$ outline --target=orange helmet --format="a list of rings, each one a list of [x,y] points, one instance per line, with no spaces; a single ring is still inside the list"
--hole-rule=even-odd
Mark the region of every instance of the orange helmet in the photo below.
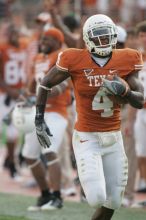
[[[64,37],[63,33],[58,29],[53,27],[51,28],[50,28],[42,33],[46,36],[52,36],[62,43],[64,42]]]

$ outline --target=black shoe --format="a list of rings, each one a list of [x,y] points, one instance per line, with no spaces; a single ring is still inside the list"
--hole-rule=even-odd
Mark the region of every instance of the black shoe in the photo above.
[[[6,158],[4,162],[3,167],[8,170],[11,177],[14,178],[17,174],[18,176],[18,172],[14,163],[15,162],[10,162],[8,158]]]
[[[10,162],[8,157],[6,157],[4,161],[3,166],[6,170],[7,168],[8,170]]]
[[[146,188],[143,188],[136,191],[138,193],[146,193]]]
[[[146,208],[146,200],[144,200],[144,201],[133,203],[131,207],[134,208]]]
[[[61,198],[53,197],[48,203],[42,206],[41,205],[41,210],[54,210],[59,209],[63,207],[63,200]]]
[[[13,161],[12,163],[9,159],[9,157],[6,157],[6,158],[3,164],[3,167],[9,171],[10,175],[12,178],[17,174],[17,170],[15,165]]]
[[[40,210],[42,206],[46,204],[50,201],[51,201],[52,197],[52,195],[48,195],[50,196],[42,196],[38,197],[37,202],[35,206],[29,206],[27,210],[30,211],[36,211]]]
[[[38,196],[37,202],[37,206],[41,206],[49,202],[52,198],[52,196],[40,196],[39,198]]]
[[[11,177],[14,178],[18,173],[14,163],[12,162],[10,162],[9,165],[8,169]]]
[[[142,201],[138,203],[143,207],[146,207],[146,200]]]

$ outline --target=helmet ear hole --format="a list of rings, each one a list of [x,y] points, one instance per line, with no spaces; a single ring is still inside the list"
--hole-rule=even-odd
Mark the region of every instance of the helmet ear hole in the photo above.
[[[35,113],[36,111],[35,106],[31,106],[31,107],[26,105],[24,102],[19,102],[21,103],[17,103],[12,113],[12,122],[13,124],[16,128],[17,129],[21,132],[25,134],[28,133],[32,132],[35,128],[35,123],[34,125],[35,117]]]

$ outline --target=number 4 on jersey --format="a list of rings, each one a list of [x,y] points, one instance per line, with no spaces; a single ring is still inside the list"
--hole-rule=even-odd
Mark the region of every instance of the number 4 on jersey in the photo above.
[[[94,97],[93,101],[92,102],[92,110],[103,110],[103,112],[101,112],[101,117],[109,117],[113,115],[113,103],[107,96],[104,90],[104,88],[100,88]]]

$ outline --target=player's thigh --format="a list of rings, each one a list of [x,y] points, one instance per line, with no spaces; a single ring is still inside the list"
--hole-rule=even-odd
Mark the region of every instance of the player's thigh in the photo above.
[[[15,142],[17,138],[18,140],[19,135],[20,135],[19,131],[15,128],[13,124],[8,125],[10,126],[6,126],[5,133],[7,141],[11,141],[9,142],[13,141],[12,142],[14,141]]]
[[[96,207],[100,206],[104,203],[106,198],[105,185],[104,173],[103,171],[102,158],[100,152],[100,150],[98,150],[98,144],[97,140],[91,133],[87,132],[82,132],[74,131],[73,138],[73,147],[77,165],[79,178],[88,202],[91,206]]]
[[[42,147],[41,147],[37,138],[36,132],[34,129],[33,132],[26,134],[24,140],[24,145],[23,147],[22,154],[25,158],[32,159],[36,159],[40,157]]]
[[[68,123],[66,118],[65,118],[61,115],[57,113],[53,112],[50,112],[45,114],[45,120],[53,136],[51,137],[50,138],[51,144],[50,148],[43,148],[43,152],[44,154],[46,153],[53,152],[58,153],[60,147],[64,137],[67,126]]]
[[[127,183],[128,175],[128,163],[126,155],[124,149],[122,138],[120,134],[119,135],[119,139],[118,137],[117,143],[114,144],[111,152],[103,156],[103,166],[106,184],[106,191],[107,195],[106,206],[113,209],[118,208],[120,207],[123,194]]]

